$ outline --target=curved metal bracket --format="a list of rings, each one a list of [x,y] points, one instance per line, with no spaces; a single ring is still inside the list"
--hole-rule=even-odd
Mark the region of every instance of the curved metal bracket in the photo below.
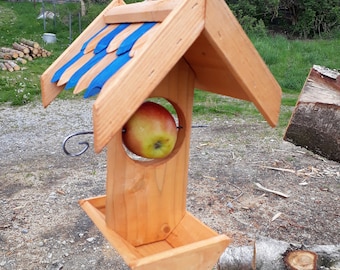
[[[85,145],[85,147],[80,151],[76,153],[72,153],[70,152],[66,149],[66,145],[69,139],[74,138],[72,137],[84,135],[93,134],[93,131],[82,131],[84,132],[79,132],[71,134],[64,139],[62,146],[65,153],[67,155],[74,157],[79,156],[86,152],[89,147],[89,143],[86,141],[80,142],[77,144],[81,145]]]

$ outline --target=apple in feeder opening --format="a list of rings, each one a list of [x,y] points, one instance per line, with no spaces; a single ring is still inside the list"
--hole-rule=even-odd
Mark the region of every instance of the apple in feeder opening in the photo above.
[[[169,111],[161,105],[151,101],[147,101],[143,103],[131,117],[124,126],[122,136],[124,144],[128,150],[137,155],[146,158],[153,159],[164,158],[168,156],[173,150],[177,140],[177,128],[175,120]]]

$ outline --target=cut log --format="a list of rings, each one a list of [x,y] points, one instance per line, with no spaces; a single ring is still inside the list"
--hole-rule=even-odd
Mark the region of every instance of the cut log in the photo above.
[[[39,53],[39,49],[28,45],[23,43],[20,43],[20,45],[29,49],[30,54],[35,55],[37,55]]]
[[[318,66],[313,66],[302,90],[284,136],[284,140],[305,148],[319,155],[335,161],[340,162],[340,73],[337,71]]]
[[[0,62],[0,66],[1,70],[6,71],[7,69],[5,65],[3,64],[5,63]]]
[[[21,43],[25,44],[34,48],[38,48],[36,49],[40,48],[40,47],[39,43],[38,43],[34,41],[29,40],[22,38],[21,41]]]
[[[30,52],[30,50],[26,47],[19,44],[15,42],[16,43],[12,43],[14,44],[12,45],[14,49],[21,51],[26,54],[29,54]]]
[[[4,62],[4,64],[6,67],[6,68],[9,72],[13,72],[14,70],[11,65],[6,62]]]
[[[255,247],[253,245],[243,246],[229,246],[224,252],[220,258],[216,268],[219,270],[252,270],[255,268],[252,264],[255,255],[256,259],[256,269],[267,270],[287,270],[287,266],[285,262],[286,255],[290,252],[298,250],[298,251],[311,252],[317,254],[318,259],[317,260],[315,269],[333,269],[335,270],[340,269],[340,244],[336,245],[317,245],[307,246],[294,243],[290,243],[283,241],[279,241],[275,239],[264,237],[257,237]]]
[[[22,64],[26,64],[27,62],[27,60],[20,57],[19,57],[15,60],[18,62]]]
[[[5,47],[1,47],[0,50],[0,52],[9,54],[13,57],[11,58],[15,58],[19,57],[18,51],[15,50],[10,48]]]
[[[314,252],[306,250],[296,250],[292,251],[286,253],[284,260],[286,265],[289,270],[316,270],[317,264],[317,254]]]
[[[19,71],[20,70],[20,66],[18,65],[13,61],[7,61],[8,64],[12,67],[14,71]]]
[[[27,60],[28,61],[32,61],[33,59],[33,57],[28,54],[24,54],[23,58]]]
[[[8,53],[6,53],[0,52],[0,59],[11,60],[12,59],[12,55]]]

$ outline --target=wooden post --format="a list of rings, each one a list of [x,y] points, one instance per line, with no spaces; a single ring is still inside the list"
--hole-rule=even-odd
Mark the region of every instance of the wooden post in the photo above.
[[[123,147],[121,131],[118,132],[108,145],[108,154],[107,183],[106,220],[108,227],[114,230],[125,239],[136,246],[165,239],[178,224],[185,215],[188,162],[190,135],[191,119],[191,111],[193,99],[194,83],[194,74],[185,61],[181,61],[159,85],[151,96],[162,97],[169,100],[177,110],[179,121],[178,139],[173,153],[165,159],[142,162],[132,160],[126,153]]]

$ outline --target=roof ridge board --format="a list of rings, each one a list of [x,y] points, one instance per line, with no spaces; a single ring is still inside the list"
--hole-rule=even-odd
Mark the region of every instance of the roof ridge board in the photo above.
[[[134,3],[126,5],[122,5],[109,10],[105,13],[104,17],[104,21],[109,24],[114,23],[131,22],[129,23],[140,22],[155,21],[160,22],[164,20],[171,12],[176,6],[179,0],[159,0],[157,1],[146,1]]]

